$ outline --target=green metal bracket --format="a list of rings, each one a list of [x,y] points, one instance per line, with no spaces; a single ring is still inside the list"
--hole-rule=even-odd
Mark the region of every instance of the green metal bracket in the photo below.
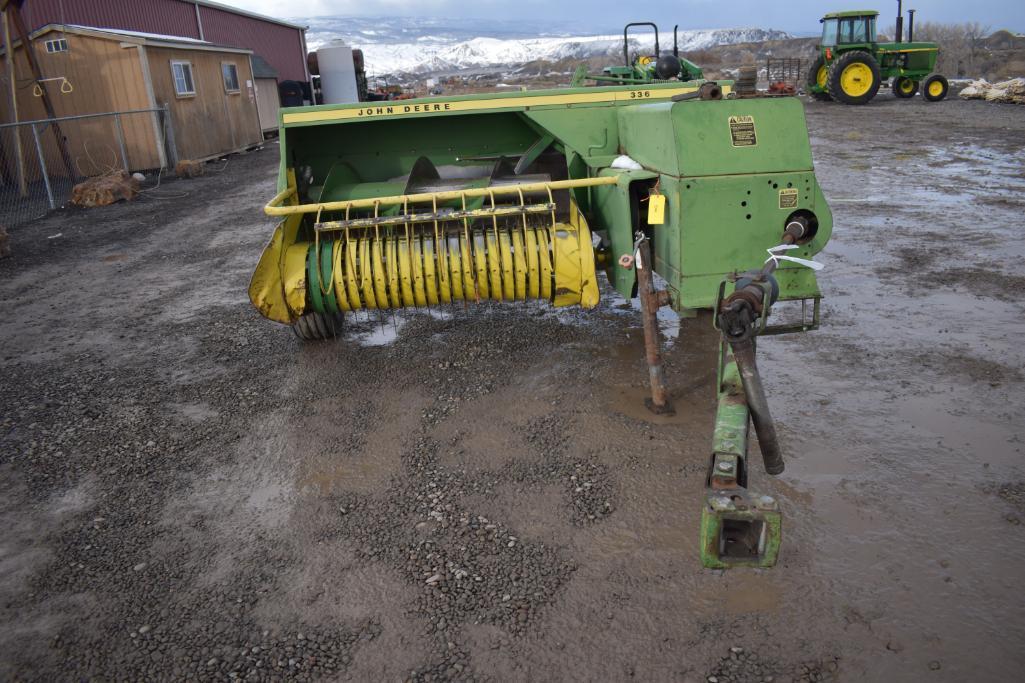
[[[707,497],[701,520],[701,548],[702,564],[707,568],[772,567],[777,561],[781,538],[782,517],[775,499],[769,496],[760,496],[748,493],[742,489],[732,490],[712,491]]]

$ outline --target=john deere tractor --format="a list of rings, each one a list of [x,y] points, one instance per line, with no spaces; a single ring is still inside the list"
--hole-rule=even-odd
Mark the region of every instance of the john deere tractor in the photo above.
[[[674,40],[672,54],[661,54],[659,44],[659,33],[657,25],[651,22],[635,22],[625,25],[623,33],[623,66],[609,66],[604,68],[600,74],[588,74],[585,64],[579,67],[573,77],[571,85],[576,86],[583,85],[585,81],[621,85],[639,85],[673,80],[692,81],[704,79],[702,69],[697,65],[679,55],[678,40],[678,25],[674,27],[673,34]],[[629,52],[629,32],[631,27],[650,26],[654,31],[654,53],[650,55],[639,55],[632,61]]]
[[[894,42],[877,43],[876,25],[879,12],[872,10],[860,10],[829,13],[822,18],[823,29],[819,55],[808,70],[806,91],[818,100],[832,100],[853,105],[865,104],[874,98],[884,80],[889,80],[895,96],[902,99],[912,98],[921,88],[924,99],[931,102],[943,100],[948,94],[948,82],[942,75],[934,73],[939,47],[933,42],[914,42],[913,33],[914,10],[910,10],[907,42],[903,40],[903,14],[899,0]]]

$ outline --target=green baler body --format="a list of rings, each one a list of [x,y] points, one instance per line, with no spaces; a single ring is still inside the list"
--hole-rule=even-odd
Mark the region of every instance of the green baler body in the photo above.
[[[616,175],[617,184],[573,190],[578,206],[611,255],[607,267],[611,282],[623,296],[633,296],[635,270],[618,265],[620,255],[632,254],[636,230],[645,230],[653,239],[656,271],[666,280],[675,310],[710,308],[724,276],[761,267],[768,248],[778,244],[788,217],[800,210],[812,213],[818,226],[813,238],[790,255],[810,258],[824,246],[831,233],[831,214],[815,179],[802,103],[795,98],[768,98],[668,101],[672,95],[695,90],[697,84],[665,83],[642,87],[595,87],[282,109],[279,190],[286,189],[289,171],[309,167],[313,180],[301,202],[401,194],[393,179],[409,173],[416,160],[425,156],[438,166],[461,166],[504,157],[514,161],[550,139],[552,149],[564,160],[563,177],[572,179]],[[788,264],[776,271],[783,299],[806,299],[820,296],[812,270]],[[666,197],[665,222],[648,226],[645,201],[652,188]],[[638,171],[612,168],[613,160],[625,154],[642,166]],[[338,173],[339,162],[349,170]]]

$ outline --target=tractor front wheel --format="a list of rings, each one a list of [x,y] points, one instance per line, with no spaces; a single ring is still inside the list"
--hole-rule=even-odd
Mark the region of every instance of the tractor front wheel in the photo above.
[[[947,96],[949,89],[949,84],[944,76],[938,74],[934,74],[925,79],[922,86],[923,96],[927,101],[934,102],[943,100]]]
[[[343,318],[341,314],[325,314],[317,312],[310,312],[302,315],[292,325],[293,332],[303,341],[315,341],[331,339],[340,336],[343,326]]]
[[[828,68],[823,57],[820,55],[812,64],[807,73],[806,88],[807,93],[816,100],[823,101],[829,101],[832,99],[827,90],[828,72]]]
[[[857,50],[841,54],[830,67],[827,84],[829,94],[836,100],[846,104],[855,105],[865,104],[874,98],[880,88],[880,70],[877,62],[872,55],[863,51]]]
[[[892,92],[897,98],[906,99],[911,98],[917,93],[919,85],[917,81],[907,77],[903,76],[893,79],[891,86]]]

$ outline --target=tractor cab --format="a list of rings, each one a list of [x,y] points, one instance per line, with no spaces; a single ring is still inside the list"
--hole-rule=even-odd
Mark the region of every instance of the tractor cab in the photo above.
[[[870,10],[864,11],[852,11],[831,13],[826,15],[820,20],[823,25],[823,30],[820,45],[824,48],[831,48],[839,46],[869,46],[876,42],[876,28],[878,12]]]

